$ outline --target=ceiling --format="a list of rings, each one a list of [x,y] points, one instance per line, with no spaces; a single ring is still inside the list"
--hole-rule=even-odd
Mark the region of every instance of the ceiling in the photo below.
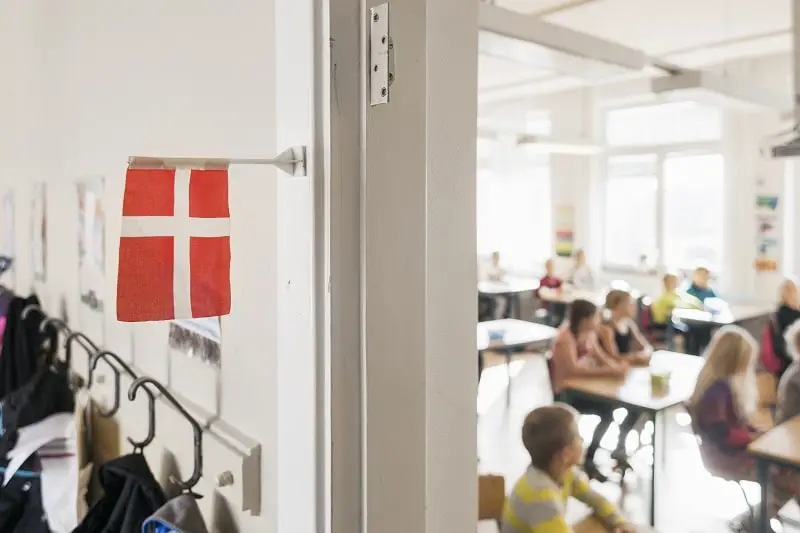
[[[763,56],[789,52],[792,47],[791,24],[791,0],[509,0],[494,0],[496,5],[519,12],[521,17],[538,17],[549,22],[643,51],[649,56],[684,67],[699,67],[724,63],[730,60]],[[513,88],[530,88],[537,92],[549,92],[578,85],[580,80],[569,80],[547,71],[533,71],[505,58],[480,56],[479,83],[482,99],[500,100],[515,92]]]

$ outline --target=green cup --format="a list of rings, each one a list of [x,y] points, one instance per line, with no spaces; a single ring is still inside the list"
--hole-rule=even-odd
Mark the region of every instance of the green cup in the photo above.
[[[669,371],[661,370],[651,370],[650,375],[651,387],[654,394],[664,394],[668,391],[671,373]]]

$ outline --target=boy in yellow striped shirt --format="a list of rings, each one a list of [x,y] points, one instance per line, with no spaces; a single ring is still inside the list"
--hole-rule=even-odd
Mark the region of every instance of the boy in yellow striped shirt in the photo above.
[[[570,406],[559,403],[535,409],[526,416],[522,430],[522,441],[531,458],[531,465],[514,486],[506,502],[502,522],[501,533],[571,533],[572,529],[565,519],[566,504],[571,495],[593,509],[595,516],[606,524],[607,530],[617,533],[635,533],[635,528],[626,522],[614,505],[590,487],[587,476],[575,466],[581,463],[585,446],[578,430],[577,421],[578,413]]]

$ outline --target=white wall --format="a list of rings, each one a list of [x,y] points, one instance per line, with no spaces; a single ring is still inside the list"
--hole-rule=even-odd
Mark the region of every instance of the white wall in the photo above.
[[[30,248],[32,183],[47,182],[47,281],[36,287],[48,311],[57,315],[60,298],[66,298],[71,322],[134,364],[137,369],[172,386],[200,416],[220,419],[244,440],[262,444],[261,517],[241,513],[234,488],[223,497],[211,497],[215,471],[205,471],[202,504],[214,531],[264,532],[278,530],[311,531],[314,525],[314,369],[311,279],[312,206],[308,179],[290,179],[267,167],[232,170],[230,199],[232,218],[232,313],[223,319],[222,371],[167,354],[167,324],[122,325],[115,320],[115,287],[123,180],[127,156],[270,157],[291,144],[311,143],[312,48],[312,0],[239,1],[183,0],[126,3],[83,0],[62,3],[17,0],[6,4],[0,27],[0,184],[16,193],[16,289],[25,294],[33,285]],[[80,312],[77,265],[77,178],[100,175],[106,179],[106,313],[100,320]],[[187,478],[191,468],[189,430],[167,428],[169,419],[158,424],[158,443],[148,456],[158,475],[162,449],[175,452],[182,475]],[[126,407],[120,414],[122,429],[140,430],[141,411]],[[74,364],[79,372],[87,363],[79,357]]]

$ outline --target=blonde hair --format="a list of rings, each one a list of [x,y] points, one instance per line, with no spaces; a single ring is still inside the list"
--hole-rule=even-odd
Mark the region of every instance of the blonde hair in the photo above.
[[[604,306],[608,311],[615,309],[624,302],[631,297],[630,293],[627,291],[619,289],[613,289],[607,293]]]
[[[798,353],[798,346],[800,346],[800,320],[795,320],[787,329],[784,335],[784,339],[786,344],[786,352],[794,362],[800,359],[800,353]]]
[[[718,330],[714,335],[705,353],[705,362],[698,376],[695,388],[691,398],[691,406],[692,412],[696,409],[708,388],[718,381],[725,381],[729,383],[734,396],[734,402],[741,416],[745,417],[753,413],[757,405],[757,390],[755,380],[755,369],[757,345],[753,336],[741,327],[730,325]]]

